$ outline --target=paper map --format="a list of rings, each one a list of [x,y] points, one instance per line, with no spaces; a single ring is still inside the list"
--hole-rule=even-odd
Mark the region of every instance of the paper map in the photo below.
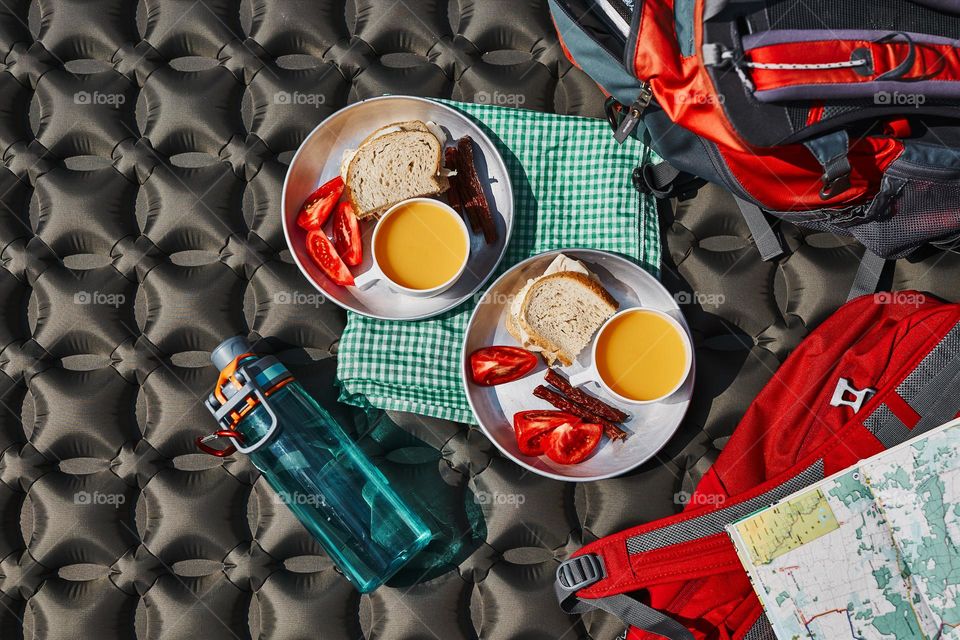
[[[829,478],[727,527],[780,640],[805,639],[899,640],[960,638],[960,422],[954,421]]]

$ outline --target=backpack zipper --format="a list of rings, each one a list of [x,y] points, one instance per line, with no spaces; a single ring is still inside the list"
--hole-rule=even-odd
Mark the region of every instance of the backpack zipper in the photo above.
[[[615,132],[614,137],[618,143],[623,143],[630,135],[638,125],[644,112],[653,100],[653,93],[650,84],[641,80],[639,94],[632,104],[628,108],[627,115]]]

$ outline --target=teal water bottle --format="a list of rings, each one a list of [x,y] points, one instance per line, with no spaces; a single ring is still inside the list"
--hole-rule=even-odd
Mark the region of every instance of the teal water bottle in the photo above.
[[[323,407],[316,402],[275,357],[254,355],[246,339],[239,335],[222,342],[211,354],[211,361],[221,371],[216,388],[204,402],[218,422],[218,431],[196,440],[200,449],[219,457],[236,452],[247,454],[277,494],[321,545],[344,575],[362,594],[376,589],[428,544],[433,534],[418,515],[408,507],[377,468]],[[217,438],[228,438],[231,444],[222,450],[206,444]]]

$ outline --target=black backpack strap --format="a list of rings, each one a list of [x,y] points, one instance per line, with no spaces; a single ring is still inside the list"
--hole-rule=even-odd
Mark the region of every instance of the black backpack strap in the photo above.
[[[773,260],[784,253],[780,239],[769,223],[763,211],[755,204],[734,196],[738,206],[763,260],[768,261]]]
[[[868,249],[865,250],[852,285],[847,298],[848,301],[861,296],[875,293],[876,292],[886,264],[887,260],[877,255]]]
[[[634,186],[643,193],[649,194],[661,199],[677,198],[679,200],[685,200],[694,196],[699,188],[704,185],[706,181],[692,174],[680,170],[665,161],[657,163],[646,163],[634,173]]]
[[[585,613],[593,609],[600,609],[612,614],[631,626],[670,640],[694,640],[692,633],[674,619],[624,594],[620,594],[599,598],[581,599],[576,596],[576,592],[604,578],[606,574],[602,558],[593,554],[585,554],[565,560],[558,568],[555,583],[555,590],[562,609],[568,613]]]
[[[822,186],[820,196],[823,200],[827,200],[845,191],[850,188],[850,176],[852,169],[848,158],[849,148],[849,134],[842,129],[813,139],[808,140],[803,143],[823,167]]]

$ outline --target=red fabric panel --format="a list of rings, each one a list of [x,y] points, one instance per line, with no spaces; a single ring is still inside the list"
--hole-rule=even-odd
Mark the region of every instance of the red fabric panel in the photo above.
[[[903,42],[877,43],[864,40],[827,40],[823,41],[787,43],[764,46],[747,51],[747,59],[757,63],[778,63],[824,64],[849,61],[855,49],[870,49],[873,60],[873,74],[863,75],[853,68],[807,70],[803,69],[770,69],[750,68],[749,72],[757,90],[761,91],[792,86],[826,85],[833,84],[859,84],[871,82],[881,75],[898,67],[908,57],[909,45]],[[960,50],[953,46],[915,43],[915,59],[913,64],[900,80],[906,81],[929,80],[944,81],[960,81]],[[909,93],[909,85],[905,85],[903,91]]]
[[[757,397],[683,513],[601,539],[581,550],[612,558],[610,578],[579,592],[585,598],[640,591],[645,602],[685,623],[698,640],[742,637],[759,614],[760,606],[727,536],[723,534],[626,557],[626,540],[631,536],[681,522],[763,493],[789,479],[817,459],[823,459],[827,476],[884,449],[882,445],[858,420],[895,396],[895,387],[959,320],[960,305],[947,305],[922,294],[903,295],[904,304],[866,295],[844,306],[803,341]],[[838,378],[845,377],[858,389],[869,386],[880,390],[855,416],[849,406],[833,407],[829,403]],[[644,640],[655,638],[634,630],[629,637]]]

